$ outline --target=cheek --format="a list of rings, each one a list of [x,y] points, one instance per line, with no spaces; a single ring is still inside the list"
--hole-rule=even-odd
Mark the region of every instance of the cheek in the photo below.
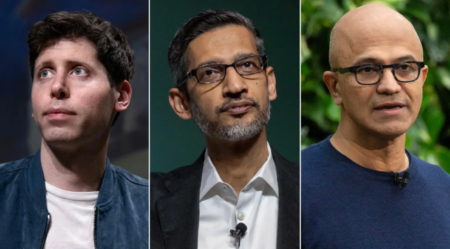
[[[369,88],[353,87],[355,88],[349,88],[342,92],[343,108],[349,115],[355,118],[366,118],[370,113],[370,109],[372,105],[371,101],[372,101],[373,90]]]
[[[343,102],[345,107],[348,108],[352,108],[356,107],[361,108],[367,106],[370,101],[371,97],[371,92],[367,91],[367,89],[363,89],[359,87],[352,87],[354,88],[349,88],[343,89],[342,94]]]
[[[32,89],[31,93],[31,97],[32,107],[33,113],[38,113],[42,111],[43,107],[44,105],[45,107],[45,96],[46,98],[44,91],[41,89],[37,87],[33,86]]]
[[[106,90],[106,91],[95,92],[91,91],[78,95],[81,97],[77,101],[82,109],[86,110],[87,114],[93,118],[93,120],[97,120],[100,118],[104,119],[108,119],[112,112],[114,108],[114,94],[110,91]]]
[[[411,102],[414,108],[414,112],[417,113],[418,113],[421,107],[423,94],[422,89],[422,88],[418,89],[412,89],[408,95],[410,96]]]
[[[210,91],[205,94],[199,95],[191,95],[191,100],[189,101],[194,101],[198,107],[202,114],[206,115],[207,116],[211,116],[215,115],[215,108],[221,104],[222,104],[224,100],[219,96],[220,92],[218,91]]]

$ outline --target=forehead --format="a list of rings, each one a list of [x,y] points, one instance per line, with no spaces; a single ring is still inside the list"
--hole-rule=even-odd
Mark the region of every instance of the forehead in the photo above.
[[[80,37],[81,38],[70,39],[64,38],[55,40],[48,42],[39,54],[35,62],[35,67],[38,67],[40,64],[48,62],[68,61],[89,62],[94,63],[98,62],[96,55],[96,49],[94,44],[86,38]]]
[[[413,27],[405,25],[398,25],[395,23],[359,23],[347,26],[347,30],[341,31],[337,38],[338,42],[339,52],[338,56],[339,64],[343,67],[353,66],[359,60],[367,58],[372,58],[382,64],[395,63],[396,59],[409,56],[421,62],[422,58],[422,47],[419,39]]]
[[[230,63],[234,61],[239,54],[258,54],[254,35],[246,28],[242,26],[232,25],[228,25],[226,26],[220,27],[204,33],[190,42],[187,48],[186,53],[188,60],[189,68],[191,69],[197,67],[198,65],[211,60],[221,63]]]

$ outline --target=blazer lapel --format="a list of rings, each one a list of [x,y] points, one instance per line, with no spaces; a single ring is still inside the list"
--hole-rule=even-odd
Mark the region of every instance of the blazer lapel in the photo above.
[[[203,166],[204,154],[202,154],[198,160],[193,164],[189,166],[181,168],[168,174],[165,178],[165,184],[169,193],[164,197],[160,198],[156,203],[156,208],[158,212],[165,246],[166,249],[196,249],[198,240],[199,212],[199,193]]]
[[[284,249],[299,248],[300,241],[299,238],[299,225],[300,221],[299,216],[299,167],[298,163],[289,162],[276,152],[272,150],[277,172],[277,177],[279,189],[279,203],[278,220],[277,243],[277,249]]]

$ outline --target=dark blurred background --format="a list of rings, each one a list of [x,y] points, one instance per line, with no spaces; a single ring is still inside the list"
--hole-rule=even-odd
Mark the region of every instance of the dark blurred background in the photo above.
[[[299,0],[289,0],[271,1],[267,0],[255,1],[225,0],[208,1],[202,0],[179,1],[171,0],[164,1],[151,1],[150,9],[151,37],[151,73],[150,77],[151,93],[150,112],[151,110],[151,152],[151,172],[166,172],[181,166],[191,164],[198,157],[205,147],[203,135],[192,120],[187,121],[179,119],[170,106],[168,100],[168,90],[174,86],[167,58],[168,48],[176,31],[186,22],[195,15],[208,9],[226,9],[235,10],[252,20],[261,33],[265,43],[269,64],[274,67],[277,83],[278,98],[272,102],[271,118],[267,128],[268,140],[272,147],[288,159],[294,161],[299,162],[299,45]]]
[[[301,93],[301,109],[302,113],[301,122],[301,145],[302,149],[327,137],[335,132],[340,119],[340,108],[335,105],[322,79],[323,72],[329,69],[328,59],[329,37],[332,28],[336,21],[345,13],[352,9],[368,3],[381,3],[398,11],[412,22],[421,40],[424,50],[424,62],[429,68],[427,79],[423,88],[423,97],[421,110],[416,121],[407,133],[406,142],[406,148],[422,159],[434,164],[440,165],[443,169],[450,173],[450,119],[448,119],[450,112],[450,28],[450,2],[445,0],[381,0],[373,1],[351,0],[302,0],[301,5],[301,77],[302,84]]]
[[[113,127],[111,133],[108,156],[112,162],[142,177],[148,178],[148,24],[148,0],[88,0],[68,1],[46,0],[2,0],[0,4],[0,54],[3,59],[0,60],[0,163],[15,160],[35,153],[40,146],[40,135],[31,116],[32,111],[30,98],[31,88],[31,79],[28,60],[28,53],[26,38],[29,29],[32,25],[52,12],[61,11],[74,11],[87,10],[105,19],[123,31],[129,39],[135,52],[136,65],[134,78],[131,82],[133,90],[131,105],[119,118],[117,122]]]

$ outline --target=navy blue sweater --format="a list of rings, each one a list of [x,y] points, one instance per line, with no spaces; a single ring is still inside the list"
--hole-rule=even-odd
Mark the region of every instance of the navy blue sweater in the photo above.
[[[361,167],[339,152],[332,146],[329,139],[313,145],[302,151],[301,156],[301,217],[302,248],[343,248],[347,249],[416,248],[426,249],[439,248],[450,248],[450,176],[438,166],[422,161],[406,150],[410,163],[408,170],[410,174],[408,185],[403,189],[394,183],[394,174],[389,172],[380,172]]]

